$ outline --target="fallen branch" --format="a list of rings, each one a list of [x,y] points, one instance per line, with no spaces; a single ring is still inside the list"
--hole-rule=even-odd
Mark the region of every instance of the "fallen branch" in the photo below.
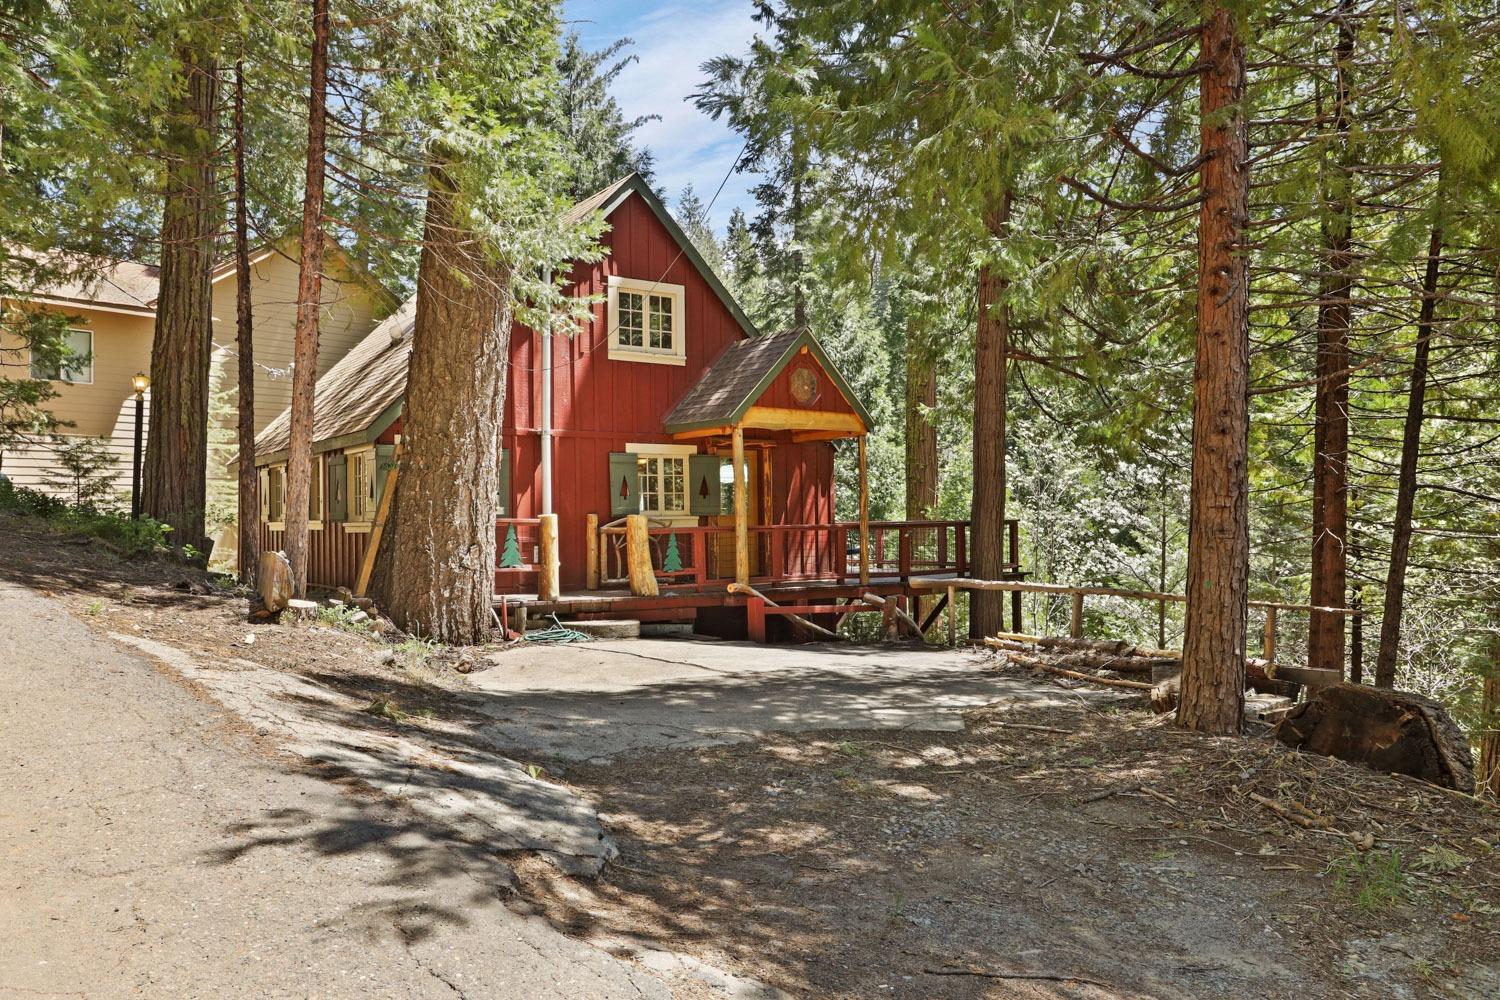
[[[1068,678],[1104,686],[1147,692],[1152,691],[1153,685],[1146,682],[1132,681],[1100,677],[1096,675],[1055,666],[1039,658],[1009,651],[1007,655],[1011,661],[1031,669],[1044,671]]]
[[[941,969],[925,968],[921,970],[925,974],[943,976],[968,976],[1000,980],[1036,981],[1081,983],[1107,989],[1112,988],[1110,984],[1085,977],[1061,974],[1029,973],[1006,973],[974,968],[945,968]]]

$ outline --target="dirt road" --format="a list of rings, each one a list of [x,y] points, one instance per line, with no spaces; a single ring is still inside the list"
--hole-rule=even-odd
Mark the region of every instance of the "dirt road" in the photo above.
[[[0,583],[0,939],[0,996],[599,998],[670,996],[665,986],[636,968],[507,909],[500,900],[509,871],[498,860],[376,798],[348,792],[272,753],[219,706],[155,669],[148,660],[101,637],[56,601],[10,583]]]

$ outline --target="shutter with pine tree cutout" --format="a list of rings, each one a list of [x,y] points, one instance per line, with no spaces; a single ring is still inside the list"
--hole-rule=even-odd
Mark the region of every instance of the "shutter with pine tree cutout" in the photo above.
[[[342,453],[328,455],[326,469],[326,486],[328,509],[328,517],[330,521],[343,522],[347,520],[347,473],[346,456]]]
[[[720,480],[721,458],[717,455],[690,455],[688,459],[688,494],[689,512],[696,516],[717,516],[720,512]]]
[[[511,461],[509,449],[501,449],[499,453],[499,464],[497,476],[497,517],[505,518],[512,516],[511,493]]]
[[[609,483],[611,516],[616,517],[640,512],[638,469],[637,457],[631,453],[609,453]]]

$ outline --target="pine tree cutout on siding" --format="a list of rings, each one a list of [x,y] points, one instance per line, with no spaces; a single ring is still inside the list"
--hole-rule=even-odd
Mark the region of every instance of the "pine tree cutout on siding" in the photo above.
[[[519,549],[516,527],[512,524],[508,528],[500,560],[500,568],[505,569],[514,569],[521,568],[523,564]]]
[[[675,573],[683,570],[677,537],[675,533],[668,536],[668,543],[662,566],[662,573]]]

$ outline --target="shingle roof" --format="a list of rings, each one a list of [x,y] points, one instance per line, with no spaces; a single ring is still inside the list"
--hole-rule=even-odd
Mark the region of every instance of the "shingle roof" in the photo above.
[[[64,276],[36,289],[33,295],[39,299],[68,303],[113,307],[149,315],[153,313],[159,286],[159,267],[138,262],[63,251],[41,253],[24,248],[11,251],[64,271]]]
[[[315,449],[328,450],[353,444],[356,436],[366,440],[373,436],[369,433],[382,416],[395,417],[406,389],[408,360],[415,310],[414,297],[402,306],[318,380],[315,391],[313,440]],[[646,183],[636,174],[630,174],[575,204],[565,217],[574,222],[597,210],[608,214],[634,192],[643,198],[751,338],[744,343],[761,342],[754,327]],[[289,445],[289,410],[281,413],[257,437],[256,460],[259,465],[279,461]],[[865,411],[850,397],[863,417]]]
[[[664,424],[669,433],[735,424],[803,346],[809,349],[868,429],[872,424],[870,416],[810,331],[803,327],[775,334],[738,341],[728,347],[665,417]]]
[[[373,330],[317,381],[314,396],[313,439],[315,446],[334,447],[337,439],[367,431],[404,396],[415,313],[414,296]],[[290,413],[289,408],[277,416],[256,438],[256,455],[258,464],[273,461],[288,448]]]

